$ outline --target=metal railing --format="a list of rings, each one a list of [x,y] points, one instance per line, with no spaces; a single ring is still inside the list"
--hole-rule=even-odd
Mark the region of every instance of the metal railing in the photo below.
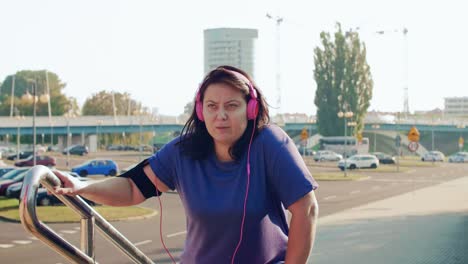
[[[30,169],[24,179],[22,191],[21,191],[19,211],[22,225],[28,231],[61,255],[74,263],[96,263],[95,259],[94,244],[94,225],[96,224],[103,235],[119,249],[127,255],[130,259],[136,263],[154,263],[108,222],[90,206],[80,196],[68,196],[56,195],[64,204],[74,210],[81,218],[81,241],[79,249],[61,237],[45,224],[38,220],[36,212],[36,196],[40,183],[50,191],[52,191],[54,186],[59,186],[61,183],[57,176],[48,168],[41,165],[37,165]]]

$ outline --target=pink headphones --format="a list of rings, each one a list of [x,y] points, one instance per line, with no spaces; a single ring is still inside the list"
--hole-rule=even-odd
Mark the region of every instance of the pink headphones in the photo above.
[[[256,90],[253,87],[252,83],[245,76],[238,72],[230,70],[224,69],[224,70],[229,72],[233,74],[238,78],[242,80],[246,83],[249,88],[250,99],[247,105],[247,116],[248,120],[253,120],[257,117],[259,109]],[[196,112],[197,116],[200,121],[204,121],[203,110],[203,104],[200,99],[201,95],[201,91],[200,88],[196,96]]]

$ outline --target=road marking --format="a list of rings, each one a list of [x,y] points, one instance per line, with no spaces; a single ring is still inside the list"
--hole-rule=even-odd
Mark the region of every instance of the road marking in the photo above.
[[[34,240],[38,240],[38,238],[33,236],[31,236],[27,238],[30,238],[28,239]]]
[[[438,183],[442,183],[445,181],[439,181],[419,179],[407,179],[409,180],[403,179],[399,180],[383,179],[375,179],[372,181],[379,182],[391,182],[391,184],[404,183],[434,183],[434,182]]]
[[[32,243],[32,241],[30,240],[13,240],[12,242],[16,244],[24,245]]]
[[[329,196],[322,199],[326,200],[333,199],[337,197],[335,196]]]
[[[143,241],[135,243],[133,244],[136,246],[147,244],[152,242],[152,240],[147,240]]]
[[[188,232],[186,231],[183,231],[179,232],[167,235],[168,239],[169,238],[185,234]]]
[[[77,232],[77,230],[60,230],[61,233],[69,234],[73,234]]]
[[[14,247],[14,245],[12,244],[0,244],[0,248],[4,248],[3,249]]]
[[[355,194],[360,193],[360,190],[356,190],[349,193],[352,195]]]

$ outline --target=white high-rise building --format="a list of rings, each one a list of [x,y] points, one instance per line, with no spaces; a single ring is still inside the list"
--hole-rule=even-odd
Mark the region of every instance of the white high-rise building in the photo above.
[[[445,99],[445,106],[444,113],[447,115],[468,115],[468,97],[448,97],[443,99]]]
[[[255,53],[255,42],[258,37],[258,31],[255,29],[229,28],[217,28],[213,29],[208,29],[204,30],[204,70],[205,74],[217,67],[223,65],[229,65],[239,68],[243,70],[253,77],[254,75]]]

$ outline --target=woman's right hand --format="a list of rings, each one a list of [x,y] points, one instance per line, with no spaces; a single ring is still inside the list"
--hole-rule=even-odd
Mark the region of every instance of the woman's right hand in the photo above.
[[[60,195],[78,195],[82,194],[84,189],[87,185],[87,183],[83,182],[72,176],[66,173],[56,170],[52,172],[59,178],[62,183],[62,186],[56,186],[54,189],[54,193]]]

